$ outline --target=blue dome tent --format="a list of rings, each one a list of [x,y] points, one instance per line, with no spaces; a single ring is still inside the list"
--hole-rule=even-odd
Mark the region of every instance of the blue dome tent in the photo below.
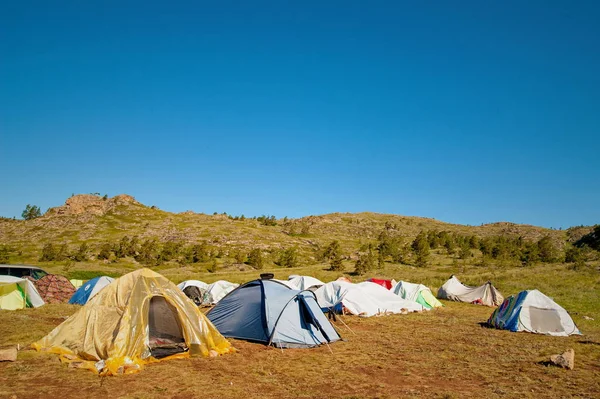
[[[305,348],[339,340],[340,336],[322,312],[312,292],[295,290],[277,281],[269,279],[259,279],[244,284],[232,291],[217,304],[207,315],[209,319],[224,337],[234,338],[263,343],[282,348]]]
[[[102,276],[91,279],[78,288],[76,292],[72,296],[68,303],[73,304],[85,305],[89,299],[90,299],[99,292],[105,287],[114,281],[114,279],[110,277],[105,276]]]

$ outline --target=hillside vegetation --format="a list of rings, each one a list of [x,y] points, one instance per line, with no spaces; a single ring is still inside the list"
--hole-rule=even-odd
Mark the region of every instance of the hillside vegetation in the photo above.
[[[85,272],[93,269],[108,273],[120,274],[119,269],[145,266],[182,272],[186,270],[195,272],[240,271],[276,267],[299,267],[325,263],[334,271],[361,274],[380,269],[389,264],[429,267],[438,265],[529,266],[538,263],[572,263],[574,268],[594,267],[598,260],[600,230],[582,226],[563,231],[503,222],[474,226],[451,224],[427,218],[370,213],[337,213],[292,219],[269,216],[252,217],[186,212],[175,214],[141,204],[129,195],[120,195],[110,198],[92,194],[72,196],[61,206],[49,209],[44,215],[26,220],[0,219],[0,263],[19,263],[38,264],[74,277],[90,277]]]

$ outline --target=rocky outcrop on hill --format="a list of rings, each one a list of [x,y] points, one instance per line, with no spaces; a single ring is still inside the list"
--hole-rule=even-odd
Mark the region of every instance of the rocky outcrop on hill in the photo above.
[[[114,208],[120,205],[139,204],[131,195],[122,194],[111,198],[90,194],[83,194],[70,197],[66,200],[65,205],[57,207],[50,208],[43,217],[48,217],[56,215],[78,215],[82,214],[103,215]]]

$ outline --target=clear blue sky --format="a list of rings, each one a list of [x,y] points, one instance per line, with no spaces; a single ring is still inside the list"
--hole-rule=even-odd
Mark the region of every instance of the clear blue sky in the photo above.
[[[207,2],[49,1],[27,2],[2,0],[0,6],[0,216],[19,216],[28,202],[43,208],[61,205],[72,193],[131,194],[143,203],[167,210],[298,217],[311,214],[369,211],[431,217],[445,221],[467,224],[508,221],[554,227],[600,223],[600,1],[300,1],[296,2],[228,1]]]

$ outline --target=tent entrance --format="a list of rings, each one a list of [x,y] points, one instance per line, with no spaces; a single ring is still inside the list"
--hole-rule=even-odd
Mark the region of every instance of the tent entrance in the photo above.
[[[539,308],[531,306],[529,308],[529,312],[531,324],[531,328],[533,331],[546,332],[564,332],[564,328],[561,322],[560,315],[555,309],[551,309]]]
[[[182,332],[181,323],[177,314],[177,310],[164,299],[166,298],[159,296],[151,297],[149,308],[148,321],[149,344],[150,352],[153,357],[158,359],[178,353],[184,352],[188,350]]]

